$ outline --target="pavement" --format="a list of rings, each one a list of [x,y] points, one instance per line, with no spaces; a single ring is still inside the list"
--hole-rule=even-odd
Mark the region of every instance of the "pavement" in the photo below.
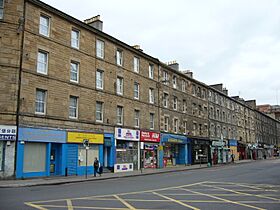
[[[94,181],[110,179],[122,178],[126,177],[141,176],[155,174],[167,173],[174,172],[192,170],[196,170],[201,169],[208,168],[207,164],[196,164],[198,165],[176,166],[169,167],[158,169],[144,169],[136,171],[129,172],[109,173],[105,173],[100,176],[98,174],[95,178],[93,175],[88,175],[88,177],[82,176],[61,176],[45,177],[28,179],[8,180],[0,180],[0,188],[26,187],[36,186],[49,185],[55,185],[71,183],[83,182],[90,181]],[[229,165],[247,163],[253,162],[256,160],[240,160],[233,163],[213,165],[212,167],[224,167]]]

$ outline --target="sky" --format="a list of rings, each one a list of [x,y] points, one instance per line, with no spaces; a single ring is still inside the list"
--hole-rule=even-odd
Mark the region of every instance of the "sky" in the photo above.
[[[164,62],[176,60],[180,66],[180,70],[191,70],[194,74],[194,78],[208,85],[222,83],[229,91],[229,96],[239,96],[246,100],[256,99],[257,104],[269,104],[273,105],[280,104],[280,0],[153,0],[46,0],[42,1],[82,21],[93,16],[100,15],[103,22],[103,31],[108,34],[130,45],[140,45],[144,52]]]

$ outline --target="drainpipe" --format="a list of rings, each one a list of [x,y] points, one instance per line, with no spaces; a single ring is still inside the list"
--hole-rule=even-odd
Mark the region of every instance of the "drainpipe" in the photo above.
[[[24,34],[25,26],[26,8],[26,0],[24,0],[23,11],[23,17],[22,15],[19,19],[19,24],[17,32],[19,35],[21,32],[21,37],[20,56],[20,61],[19,72],[18,81],[17,100],[16,119],[16,131],[15,150],[14,169],[14,176],[16,176],[17,157],[17,153],[19,133],[19,117],[20,113],[21,97],[20,98],[21,93],[21,89],[22,73],[23,54],[24,44]]]

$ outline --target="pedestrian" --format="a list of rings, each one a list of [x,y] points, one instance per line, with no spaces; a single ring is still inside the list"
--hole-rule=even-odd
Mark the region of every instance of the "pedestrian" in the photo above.
[[[234,163],[234,161],[235,155],[233,154],[231,154],[232,163]]]
[[[99,168],[99,164],[100,164],[97,158],[96,156],[93,164],[94,170],[94,177],[96,177],[96,173],[97,173]]]

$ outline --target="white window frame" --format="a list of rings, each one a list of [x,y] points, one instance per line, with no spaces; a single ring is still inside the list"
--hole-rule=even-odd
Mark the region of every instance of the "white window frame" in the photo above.
[[[104,51],[105,47],[105,42],[101,40],[97,39],[96,42],[96,56],[99,58],[104,59],[105,49]]]
[[[135,127],[139,128],[140,126],[140,111],[138,110],[134,110],[134,127]]]
[[[178,98],[175,96],[174,95],[173,102],[173,109],[176,110],[178,109]]]
[[[119,66],[123,66],[123,51],[119,49],[117,49],[116,54],[116,64]]]
[[[70,81],[73,82],[78,83],[79,81],[79,62],[73,61],[71,61],[70,66]],[[72,77],[72,73],[73,75],[75,74],[77,79],[75,81]]]
[[[173,127],[174,133],[178,133],[179,128],[178,123],[179,125],[179,121],[178,118],[174,118],[174,126]]]
[[[40,17],[39,30],[39,34],[43,35],[44,36],[49,37],[50,31],[50,18],[48,16],[41,14]],[[46,23],[48,24],[45,24]]]
[[[123,88],[124,90],[123,85],[124,81],[122,77],[117,77],[116,91],[118,95],[123,95]]]
[[[182,91],[185,92],[186,92],[186,84],[185,80],[182,80]]]
[[[99,122],[103,122],[103,118],[104,120],[103,116],[103,112],[104,108],[103,107],[104,103],[100,101],[96,101],[96,114],[95,118],[96,116],[96,121]],[[98,114],[101,116],[101,119],[99,119],[97,118]],[[98,109],[98,105],[99,107],[102,109]]]
[[[133,64],[134,72],[139,73],[140,67],[140,59],[138,57],[134,57],[133,62]]]
[[[135,82],[134,83],[134,99],[140,100],[139,99],[140,93],[139,88],[140,90],[140,86],[139,83]]]
[[[123,107],[121,106],[117,106],[117,125],[123,125]]]
[[[149,64],[149,77],[150,79],[154,79],[154,65],[153,64]]]
[[[164,116],[164,131],[167,132],[168,132],[169,128],[169,117],[168,116]]]
[[[99,69],[97,69],[96,72],[96,89],[103,90],[104,86],[103,83],[104,85],[104,71],[103,71]]]
[[[187,109],[187,104],[186,100],[183,100],[183,113],[186,113]]]
[[[46,103],[47,95],[47,91],[42,89],[36,89],[35,107],[35,114],[45,115],[46,113]],[[37,109],[37,106],[38,108],[37,104],[42,104],[43,106],[38,105],[40,106],[39,107],[43,107],[43,111],[39,111],[41,110]],[[41,94],[42,92],[43,98],[40,98],[39,100],[38,95],[39,91]]]
[[[78,97],[70,95],[69,102],[69,118],[73,119],[77,119],[78,117]],[[72,106],[71,104],[71,100],[74,100],[76,106]],[[75,116],[72,116],[71,113],[71,109],[74,109]]]
[[[167,71],[163,71],[163,83],[166,84],[168,83],[169,77],[169,76]]]
[[[76,29],[72,29],[71,32],[71,47],[78,49],[79,49],[80,45],[80,31]],[[74,36],[75,34],[75,38]]]
[[[183,123],[184,129],[184,133],[186,136],[187,133],[187,129],[188,131],[187,126],[187,121],[185,121]]]
[[[177,89],[177,77],[175,76],[174,75],[172,80],[173,88],[176,89]]]
[[[155,100],[154,93],[154,89],[153,88],[149,88],[149,103],[154,104]]]
[[[168,108],[168,100],[169,94],[164,92],[163,95],[163,106],[166,108]]]
[[[153,130],[154,130],[154,122],[155,114],[154,113],[150,113],[150,129]]]
[[[43,74],[47,75],[48,73],[48,52],[44,51],[39,49],[38,51],[37,58],[37,72]],[[43,60],[40,59],[42,58],[41,55],[44,56]],[[42,66],[45,68],[41,69],[41,67]]]

